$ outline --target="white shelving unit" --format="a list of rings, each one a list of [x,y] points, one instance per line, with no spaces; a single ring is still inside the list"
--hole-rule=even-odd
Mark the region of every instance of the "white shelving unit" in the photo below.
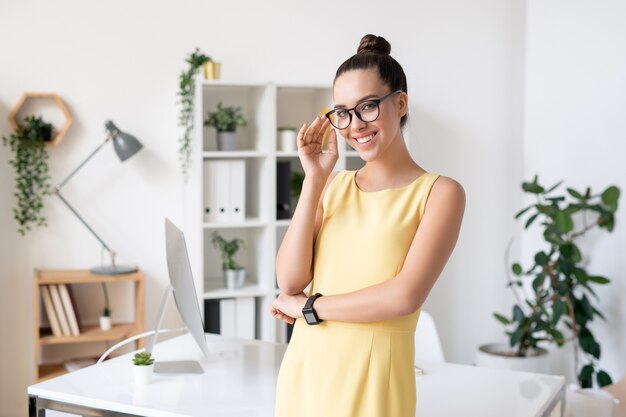
[[[304,123],[308,123],[324,109],[332,107],[332,86],[280,85],[269,83],[226,83],[218,81],[208,81],[198,78],[196,89],[195,139],[189,178],[185,188],[185,230],[196,287],[202,307],[205,300],[212,300],[255,297],[255,338],[267,341],[286,341],[286,326],[269,315],[269,306],[279,293],[276,283],[275,266],[276,253],[289,225],[289,219],[276,220],[276,166],[278,161],[291,161],[291,171],[303,172],[296,152],[277,151],[277,127],[292,126],[298,128]],[[246,164],[246,221],[235,223],[205,223],[203,213],[203,161],[218,159],[244,159]],[[241,106],[242,112],[248,121],[247,126],[238,131],[238,151],[218,151],[215,130],[202,125],[207,112],[214,110],[220,101],[227,105]],[[234,258],[246,268],[246,284],[242,289],[230,290],[223,288],[220,252],[210,243],[211,233],[217,229],[227,240],[237,237],[246,242]],[[343,139],[339,138],[339,158],[335,170],[356,169],[364,163],[355,151],[347,152]]]

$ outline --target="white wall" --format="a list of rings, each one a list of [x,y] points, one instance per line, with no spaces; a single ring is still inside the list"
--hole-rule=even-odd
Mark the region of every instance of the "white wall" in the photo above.
[[[355,50],[361,35],[371,32],[383,35],[392,43],[393,53],[407,71],[411,101],[412,155],[427,169],[457,178],[466,187],[468,202],[462,233],[457,249],[426,304],[439,326],[448,361],[471,363],[476,345],[505,337],[490,313],[509,309],[511,297],[505,288],[503,251],[510,237],[519,232],[511,216],[521,204],[518,188],[522,175],[522,138],[522,112],[524,11],[522,2],[511,0],[386,2],[384,8],[376,1],[318,3],[244,0],[224,2],[192,1],[175,2],[117,1],[99,3],[70,0],[51,2],[4,0],[0,3],[0,134],[11,132],[5,116],[23,91],[55,91],[63,97],[75,120],[62,145],[50,151],[53,178],[61,179],[103,139],[103,121],[108,118],[143,141],[145,150],[121,166],[111,150],[104,150],[67,187],[66,194],[86,218],[119,253],[120,261],[136,263],[147,273],[146,318],[153,318],[167,278],[163,258],[162,217],[182,221],[182,183],[177,160],[177,82],[186,55],[197,46],[223,64],[223,80],[330,83],[339,64]],[[11,213],[13,184],[8,150],[0,146],[0,314],[3,334],[12,336],[0,338],[0,416],[25,415],[27,385],[32,382],[32,271],[34,267],[87,267],[99,263],[100,249],[96,241],[60,203],[50,198],[46,211],[50,226],[23,238],[17,235]],[[121,304],[113,314],[128,313]]]
[[[607,318],[607,322],[594,322],[591,329],[602,347],[601,367],[609,371],[614,380],[620,378],[626,371],[626,310],[624,299],[626,292],[626,260],[622,252],[626,244],[626,167],[623,162],[626,151],[626,53],[626,3],[618,0],[589,1],[581,0],[531,0],[528,4],[526,62],[526,87],[524,151],[524,177],[530,179],[536,172],[548,186],[562,179],[566,179],[566,185],[582,191],[589,185],[596,194],[612,184],[621,188],[622,194],[614,233],[596,232],[587,237],[581,246],[586,259],[588,272],[613,279],[610,284],[597,290],[600,299],[599,308]],[[542,246],[537,237],[529,233],[524,235],[522,252],[525,259],[529,259]]]

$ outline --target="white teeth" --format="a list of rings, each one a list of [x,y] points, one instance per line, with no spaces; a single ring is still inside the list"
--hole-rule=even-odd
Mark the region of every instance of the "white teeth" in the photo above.
[[[373,134],[362,138],[360,138],[356,139],[357,142],[362,144],[365,143],[369,142],[373,137],[374,136]]]

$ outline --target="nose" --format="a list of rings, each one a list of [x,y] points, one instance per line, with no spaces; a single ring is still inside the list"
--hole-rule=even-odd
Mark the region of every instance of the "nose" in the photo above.
[[[354,130],[360,130],[366,127],[367,123],[362,121],[356,114],[353,110],[353,115],[351,123],[351,128]]]

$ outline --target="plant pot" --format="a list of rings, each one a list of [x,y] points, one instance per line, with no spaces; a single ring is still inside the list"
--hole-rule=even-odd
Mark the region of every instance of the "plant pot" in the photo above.
[[[110,316],[100,316],[99,319],[100,326],[101,330],[106,331],[110,330],[111,328],[111,320]]]
[[[564,415],[571,417],[583,417],[592,416],[596,417],[613,416],[619,402],[608,392],[602,389],[588,388],[581,388],[576,384],[570,384],[567,388],[565,402],[565,411]]]
[[[220,79],[221,67],[221,63],[216,62],[212,61],[207,62],[203,64],[204,71],[204,75],[205,79],[210,80],[216,80]]]
[[[218,131],[217,135],[218,149],[220,151],[230,151],[237,150],[237,131]]]
[[[243,287],[245,282],[245,269],[241,269],[235,270],[229,269],[223,270],[224,284],[225,288],[230,289],[235,289]]]
[[[278,130],[278,151],[297,151],[297,142],[296,144],[297,136],[295,130],[286,129],[284,130]]]
[[[135,384],[140,385],[145,385],[149,384],[152,380],[154,371],[154,364],[150,365],[133,365],[133,370],[134,380]]]
[[[496,343],[492,344],[486,344],[479,347],[476,354],[476,365],[484,367],[505,369],[545,374],[550,373],[550,356],[547,350],[540,348],[525,357],[514,356],[508,344],[502,343]]]

